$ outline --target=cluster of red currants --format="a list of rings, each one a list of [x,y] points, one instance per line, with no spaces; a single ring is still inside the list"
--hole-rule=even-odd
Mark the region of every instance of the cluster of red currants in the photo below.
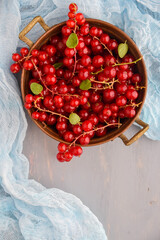
[[[32,118],[39,121],[44,122],[48,125],[55,127],[61,137],[70,144],[59,143],[58,148],[59,152],[57,155],[57,159],[62,162],[71,160],[73,156],[80,156],[83,149],[79,146],[75,146],[75,142],[81,145],[87,145],[93,137],[101,137],[106,135],[107,129],[111,129],[119,126],[121,118],[133,118],[140,103],[136,103],[138,96],[138,91],[142,88],[141,84],[141,77],[139,73],[136,73],[135,60],[130,54],[125,55],[121,60],[118,55],[118,43],[115,39],[111,39],[110,36],[101,29],[87,23],[82,13],[77,13],[78,8],[76,4],[72,2],[69,6],[70,11],[68,15],[70,19],[66,21],[66,25],[62,27],[61,34],[52,36],[48,43],[44,44],[40,50],[36,49],[32,50],[30,54],[28,48],[22,48],[20,54],[16,53],[12,55],[12,59],[17,63],[12,64],[10,69],[13,73],[17,73],[21,68],[31,71],[32,78],[30,79],[29,84],[32,93],[27,94],[25,98],[25,108],[29,109],[33,108],[32,114]],[[70,44],[69,39],[73,33],[76,34],[77,40],[76,46],[70,47],[74,39],[73,38]],[[70,121],[70,117],[71,113],[75,113],[76,117],[78,116],[81,121]],[[33,82],[42,87],[41,91],[37,93],[37,89],[33,91]]]

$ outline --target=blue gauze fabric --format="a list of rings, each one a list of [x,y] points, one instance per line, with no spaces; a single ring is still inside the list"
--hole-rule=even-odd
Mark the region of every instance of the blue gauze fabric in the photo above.
[[[9,67],[11,63],[11,54],[16,51],[16,46],[21,47],[25,45],[18,40],[18,34],[35,16],[41,15],[49,26],[51,26],[66,19],[68,8],[70,1],[50,0],[6,0],[1,0],[0,3],[0,100],[0,124],[1,128],[0,135],[0,220],[0,240],[17,240],[21,239],[34,240],[90,240],[94,239],[99,240],[107,239],[102,226],[97,219],[88,208],[83,205],[79,199],[72,195],[57,189],[47,189],[33,180],[28,180],[28,161],[22,153],[22,144],[26,133],[27,125],[23,109],[18,85],[14,77],[9,71]],[[80,0],[75,2],[78,4],[80,11],[84,13],[86,17],[98,18],[109,22],[119,27],[132,37],[139,47],[144,57],[147,66],[149,82],[147,99],[140,117],[141,119],[150,124],[150,128],[146,135],[150,138],[156,140],[160,140],[160,111],[159,107],[160,101],[160,83],[159,79],[160,61],[160,48],[159,44],[160,32],[159,26],[160,14],[160,4],[159,0],[150,1],[139,0],[105,0]],[[37,24],[28,36],[34,41],[43,33]]]

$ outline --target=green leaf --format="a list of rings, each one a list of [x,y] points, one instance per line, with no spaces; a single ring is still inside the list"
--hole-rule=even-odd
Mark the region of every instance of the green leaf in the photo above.
[[[53,65],[55,68],[56,69],[60,68],[63,64],[62,62],[58,62],[60,63],[56,63]]]
[[[78,114],[74,113],[71,113],[69,116],[69,122],[73,125],[75,125],[79,123],[80,121],[80,116],[79,118]]]
[[[118,54],[120,58],[122,58],[127,54],[128,50],[128,45],[125,41],[125,43],[120,43],[118,46]]]
[[[75,48],[78,44],[78,38],[76,33],[71,33],[68,38],[66,44],[67,47],[70,48]]]
[[[33,94],[34,93],[36,95],[40,94],[42,92],[43,88],[44,87],[40,84],[33,82],[32,84],[31,82],[30,88]]]
[[[82,81],[80,85],[80,89],[83,90],[87,90],[91,88],[91,81],[89,79],[85,79],[87,80]]]

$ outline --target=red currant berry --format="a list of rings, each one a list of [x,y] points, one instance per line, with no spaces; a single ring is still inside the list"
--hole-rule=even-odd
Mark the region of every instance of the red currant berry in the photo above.
[[[97,102],[93,104],[92,103],[92,108],[93,112],[98,113],[102,111],[104,106],[105,105],[101,102]]]
[[[91,36],[97,36],[98,34],[98,28],[96,27],[91,27],[90,31],[89,32]]]
[[[115,99],[116,95],[116,91],[113,89],[105,89],[103,92],[103,100],[106,102],[111,102]]]
[[[74,125],[72,129],[74,133],[74,134],[79,135],[82,133],[82,129],[81,125],[77,124],[75,125]]]
[[[75,18],[75,13],[71,12],[69,12],[68,15],[69,18],[71,19]]]
[[[38,120],[40,115],[40,113],[38,112],[33,112],[32,114],[32,118],[36,120]]]
[[[79,79],[81,80],[85,80],[89,77],[89,73],[88,69],[84,68],[82,69],[80,69],[78,75]]]
[[[115,64],[116,64],[116,60],[114,56],[108,55],[104,57],[104,65],[107,66],[111,66]]]
[[[91,63],[91,60],[90,56],[86,55],[83,55],[81,59],[81,64],[86,67],[87,66]]]
[[[110,39],[109,44],[108,42],[108,47],[110,50],[114,50],[118,48],[118,44],[116,40],[114,39]]]
[[[92,122],[93,126],[97,125],[99,121],[99,119],[97,115],[93,113],[89,116],[88,120]]]
[[[74,98],[70,101],[70,105],[73,107],[78,107],[80,104],[80,100],[78,98]]]
[[[127,85],[122,83],[121,84],[117,84],[116,87],[117,93],[121,94],[125,94],[127,90]]]
[[[108,43],[109,45],[110,39],[109,35],[104,33],[104,34],[101,35],[100,40],[102,43],[107,45]]]
[[[105,74],[107,78],[114,78],[116,75],[116,69],[115,68],[110,66],[106,66],[104,70],[104,74]]]
[[[96,136],[101,137],[105,136],[107,132],[107,130],[104,126],[103,124],[99,124],[97,127],[97,128],[101,128],[96,131]]]
[[[88,27],[84,25],[80,28],[80,33],[83,35],[88,35],[89,31],[89,27]]]
[[[118,79],[122,82],[125,82],[127,80],[128,76],[127,71],[123,70],[119,70],[117,73],[117,75]]]
[[[125,117],[129,118],[133,118],[136,114],[136,113],[135,109],[131,106],[127,106],[124,110],[124,113]]]
[[[52,96],[46,96],[43,101],[44,106],[47,108],[52,107],[54,103]]]
[[[81,82],[79,78],[76,76],[74,76],[72,80],[72,84],[74,87],[78,87],[79,86]]]
[[[71,3],[69,6],[69,8],[70,12],[75,13],[78,9],[78,7],[76,3]]]
[[[86,46],[89,46],[91,44],[92,38],[92,37],[88,35],[84,37],[84,42]]]
[[[39,53],[39,50],[35,49],[34,48],[31,52],[31,54],[33,57],[37,57]]]
[[[23,68],[26,70],[31,70],[35,67],[34,66],[31,60],[26,60],[23,64]]]
[[[55,76],[51,74],[47,74],[45,77],[45,82],[47,86],[52,85],[54,85],[57,81],[57,80]]]
[[[74,28],[75,26],[75,21],[71,19],[70,19],[66,21],[67,26],[70,28]]]
[[[53,57],[51,56],[55,55],[56,51],[56,48],[54,46],[50,45],[49,44],[46,48],[46,52],[47,52],[49,57]]]
[[[67,47],[64,52],[67,57],[72,58],[75,54],[75,49],[73,48],[69,48]]]
[[[40,61],[44,62],[48,57],[48,53],[44,51],[40,51],[38,57],[39,61]]]
[[[83,145],[88,145],[90,141],[90,137],[87,135],[83,135],[85,136],[81,136],[79,139],[80,144]]]
[[[133,89],[129,89],[128,91],[127,89],[126,95],[127,99],[132,100],[134,100],[138,98],[138,92],[137,91]]]
[[[60,131],[68,129],[67,128],[67,123],[65,122],[57,122],[56,127],[57,130]]]
[[[65,152],[64,155],[65,161],[69,162],[73,157],[73,154],[69,151],[67,152]]]
[[[32,103],[34,100],[34,96],[31,94],[27,94],[25,97],[25,101],[28,103]]]
[[[19,55],[21,54],[15,53],[13,54],[12,55],[12,60],[16,62],[17,62],[22,59],[22,56]]]
[[[43,67],[43,73],[48,74],[55,74],[56,70],[55,70],[54,66],[53,66],[50,64],[45,64]]]
[[[94,56],[92,62],[93,66],[97,68],[101,67],[104,63],[104,58],[102,56],[98,55],[96,56]]]
[[[28,110],[32,108],[32,104],[30,103],[25,102],[24,105],[24,107]]]
[[[82,129],[86,132],[87,132],[93,129],[93,125],[91,121],[89,120],[87,120],[83,122],[82,125]]]
[[[66,131],[63,136],[64,140],[67,142],[72,142],[74,140],[74,136],[73,132],[69,131]]]
[[[63,59],[63,64],[68,67],[69,66],[73,65],[74,63],[74,59],[73,58],[65,57]]]
[[[21,48],[20,52],[22,56],[23,57],[27,56],[29,52],[28,48]]]
[[[60,37],[56,35],[57,36],[52,36],[50,40],[50,44],[56,46],[59,41],[60,41]]]
[[[11,72],[14,73],[18,73],[19,72],[21,68],[19,64],[17,63],[15,63],[11,65],[10,68]]]
[[[120,96],[116,98],[116,103],[118,106],[122,106],[126,105],[127,101],[126,97],[124,96]]]
[[[71,151],[74,156],[80,156],[83,152],[82,148],[79,146],[75,146],[73,147],[72,147],[70,151]]]
[[[59,142],[58,147],[59,152],[64,153],[67,149],[68,146],[64,143],[60,143]]]
[[[140,83],[142,79],[141,78],[140,74],[134,74],[132,77],[131,81],[133,82],[131,83],[137,84],[135,83]]]
[[[46,121],[47,125],[54,125],[56,122],[56,117],[55,116],[51,114],[52,115],[49,115]]]
[[[59,152],[57,155],[57,160],[60,162],[64,162],[65,161],[64,154]]]
[[[89,113],[87,110],[84,109],[79,111],[79,116],[81,119],[83,121],[88,119]]]
[[[42,121],[46,121],[48,116],[46,112],[40,112],[39,119],[39,121],[44,122]]]
[[[112,114],[112,113],[110,109],[106,108],[103,110],[103,115],[107,117],[108,119]]]
[[[63,35],[65,36],[69,36],[72,32],[73,31],[69,28],[68,27],[67,25],[66,25],[62,27],[62,31],[61,29]],[[58,44],[57,45],[58,47]]]

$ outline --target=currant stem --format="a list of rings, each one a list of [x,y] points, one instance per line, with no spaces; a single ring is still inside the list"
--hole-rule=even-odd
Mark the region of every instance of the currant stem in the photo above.
[[[76,141],[82,136],[87,135],[85,134],[89,134],[96,131],[103,129],[107,127],[111,126],[115,125],[113,126],[118,125],[123,125],[120,123],[114,123],[110,124],[106,124],[106,125],[102,127],[96,128],[87,132],[84,132],[81,134],[76,138],[75,139],[69,146],[69,148],[73,145],[75,145]]]
[[[123,65],[135,64],[143,58],[143,56],[138,59],[132,62],[124,63],[118,63],[111,66],[113,67]]]
[[[64,115],[62,115],[58,113],[48,110],[44,109],[41,109],[41,108],[37,106],[37,102],[39,99],[43,99],[43,97],[41,97],[37,98],[34,102],[34,107],[38,109],[40,111],[51,113],[51,114],[60,116],[61,117],[65,118],[68,120],[70,119]]]

